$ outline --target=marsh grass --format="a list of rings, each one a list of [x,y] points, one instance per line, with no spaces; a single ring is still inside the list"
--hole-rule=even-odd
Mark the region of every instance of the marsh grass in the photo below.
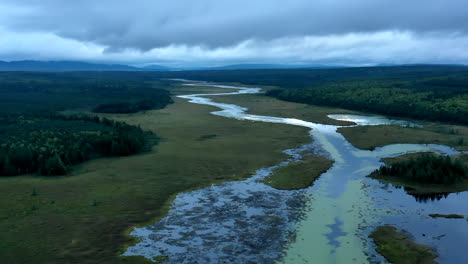
[[[377,252],[383,255],[389,262],[397,264],[429,264],[438,263],[433,260],[438,256],[430,247],[413,242],[408,234],[398,231],[395,227],[386,225],[387,226],[380,226],[375,229],[370,236],[377,245]]]
[[[263,180],[264,183],[277,189],[286,190],[301,189],[306,188],[312,185],[314,181],[318,178],[332,166],[333,161],[321,156],[313,155],[308,155],[303,160],[291,163],[283,167],[274,170],[272,174]]]
[[[127,157],[103,158],[86,162],[72,168],[70,175],[51,178],[41,176],[29,175],[0,178],[0,263],[149,263],[142,257],[120,257],[125,247],[136,242],[134,238],[127,236],[132,227],[151,223],[164,216],[177,193],[200,188],[216,183],[248,178],[256,169],[276,164],[288,157],[281,150],[300,146],[311,141],[305,128],[274,124],[233,120],[207,114],[216,108],[192,104],[180,99],[175,99],[175,103],[164,109],[142,113],[118,115],[107,114],[102,116],[136,125],[141,125],[142,129],[154,131],[162,138],[161,142],[149,152]],[[199,141],[200,137],[217,134],[216,138]],[[39,195],[31,195],[33,191]]]
[[[337,108],[310,105],[290,102],[280,100],[260,94],[255,94],[253,95],[229,95],[216,97],[216,101],[224,103],[235,103],[240,106],[249,108],[248,113],[259,115],[273,116],[291,118],[295,118],[311,122],[334,125],[350,125],[354,123],[343,121],[335,120],[326,116],[330,114],[356,114],[359,112]]]
[[[391,144],[405,143],[426,144],[439,144],[451,146],[459,150],[468,150],[468,127],[459,125],[450,125],[425,122],[421,122],[424,126],[421,128],[416,128],[404,127],[393,125],[365,126],[339,128],[338,132],[342,134],[351,144],[358,148],[369,150]]]

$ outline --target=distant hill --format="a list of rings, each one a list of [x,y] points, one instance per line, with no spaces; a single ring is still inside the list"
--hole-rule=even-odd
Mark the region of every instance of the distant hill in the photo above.
[[[334,66],[318,64],[232,64],[234,65],[229,65],[217,67],[204,68],[204,70],[231,70],[254,69],[298,69],[302,68],[307,69],[307,68],[311,69],[326,68],[341,68],[345,66]]]
[[[140,68],[144,70],[157,71],[169,71],[173,69],[159,65],[149,65],[147,66],[142,67]]]
[[[105,64],[91,63],[76,61],[46,61],[24,60],[22,61],[14,61],[8,62],[4,61],[0,61],[0,71],[21,71],[44,72],[55,72],[78,71],[159,71],[202,70],[242,70],[253,69],[257,70],[264,69],[298,69],[302,68],[306,69],[335,68],[340,68],[343,66],[333,66],[318,64],[301,64],[297,65],[279,64],[237,64],[215,67],[193,67],[171,68],[154,64],[141,67],[137,67],[119,64]]]
[[[45,72],[55,72],[78,71],[141,71],[145,70],[150,71],[156,71],[169,70],[168,68],[156,65],[152,65],[147,68],[139,68],[131,66],[118,64],[100,64],[83,62],[75,61],[43,61],[25,60],[23,61],[12,61],[10,62],[0,61],[0,71],[22,71]]]
[[[120,64],[91,63],[78,61],[48,61],[25,60],[21,61],[12,61],[8,62],[4,61],[0,61],[0,71],[18,71],[41,72],[57,72],[80,71],[203,71],[226,70],[270,70],[293,69],[326,69],[349,68],[354,68],[349,66],[317,64],[252,64],[236,64],[214,67],[177,67],[171,68],[159,65],[153,64],[141,67],[138,67]],[[438,66],[436,65],[431,65],[417,64],[399,65],[400,66]],[[377,65],[382,67],[393,66],[399,66],[394,64],[384,63]],[[462,65],[450,65],[439,65],[442,66],[464,66]]]

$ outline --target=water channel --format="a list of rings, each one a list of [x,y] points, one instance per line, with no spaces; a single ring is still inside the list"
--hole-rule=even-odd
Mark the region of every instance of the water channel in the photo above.
[[[260,93],[260,88],[239,87],[196,82],[184,84],[191,86],[207,86],[234,90],[230,92],[213,94],[197,94],[178,96],[192,103],[215,106],[222,109],[211,114],[235,119],[286,124],[310,128],[310,135],[313,141],[296,149],[284,150],[291,158],[269,168],[261,168],[249,179],[214,185],[207,188],[179,194],[172,202],[168,215],[159,221],[148,226],[134,229],[131,235],[139,238],[140,242],[128,248],[124,255],[141,255],[153,260],[166,259],[168,263],[385,263],[384,259],[374,251],[375,246],[368,236],[375,226],[386,224],[391,224],[410,233],[416,241],[433,247],[438,251],[440,263],[464,263],[467,257],[466,246],[468,242],[468,221],[464,219],[433,219],[427,215],[432,213],[468,215],[468,192],[429,197],[413,197],[400,188],[365,177],[382,164],[380,158],[398,156],[406,153],[431,152],[452,155],[459,152],[447,146],[427,144],[397,144],[385,146],[372,151],[358,149],[351,145],[337,130],[339,126],[319,124],[297,119],[247,114],[246,108],[231,104],[218,103],[204,96],[238,95]],[[334,159],[334,165],[309,188],[300,190],[278,190],[259,182],[275,169],[300,159],[304,150]],[[418,126],[406,121],[394,120],[379,116],[329,115],[334,119],[354,122],[356,126],[390,124],[406,126]]]

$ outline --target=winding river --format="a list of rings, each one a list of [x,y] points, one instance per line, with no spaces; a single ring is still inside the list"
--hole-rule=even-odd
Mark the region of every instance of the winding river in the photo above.
[[[403,190],[388,184],[383,184],[366,176],[381,165],[380,159],[415,152],[433,152],[450,155],[459,153],[452,148],[440,145],[404,144],[388,145],[371,151],[354,148],[337,130],[339,126],[319,124],[297,119],[247,114],[247,109],[233,104],[218,103],[204,96],[223,95],[252,94],[260,92],[260,88],[239,87],[197,82],[184,84],[191,86],[208,86],[235,90],[231,92],[212,94],[197,94],[178,96],[194,103],[214,106],[222,109],[211,114],[235,119],[286,124],[310,128],[310,135],[314,142],[295,149],[284,150],[291,158],[272,167],[259,169],[250,179],[214,185],[203,189],[179,194],[172,203],[168,215],[154,224],[133,230],[131,235],[139,238],[140,242],[126,249],[125,256],[140,255],[152,260],[165,260],[169,263],[379,263],[386,261],[375,252],[374,246],[368,236],[376,225],[390,224],[408,231],[417,242],[429,245],[437,249],[440,263],[465,263],[467,257],[466,248],[468,241],[468,221],[464,219],[431,219],[429,213],[455,213],[468,215],[468,192],[453,194],[441,197],[412,197]],[[335,161],[333,166],[308,188],[300,190],[277,190],[259,182],[275,169],[296,160],[300,160],[304,150],[329,157]],[[393,120],[378,116],[330,115],[333,119],[351,121],[357,126],[386,124],[415,125],[405,121]]]

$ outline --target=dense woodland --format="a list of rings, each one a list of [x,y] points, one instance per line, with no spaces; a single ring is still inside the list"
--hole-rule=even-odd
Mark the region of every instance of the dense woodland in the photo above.
[[[385,176],[398,177],[407,180],[421,183],[436,184],[453,184],[467,180],[468,180],[468,169],[460,160],[451,158],[450,156],[440,156],[428,154],[425,154],[415,158],[405,161],[396,162],[391,165],[386,165],[382,166],[373,173],[379,176]]]
[[[92,158],[106,156],[119,156],[135,154],[148,148],[157,141],[157,137],[149,132],[144,132],[141,128],[110,120],[87,116],[78,115],[68,116],[60,115],[38,116],[13,116],[0,116],[0,176],[9,176],[30,173],[38,173],[42,175],[63,175],[67,173],[69,166],[81,163]]]
[[[33,112],[53,112],[73,109],[89,111],[119,113],[136,112],[134,111],[164,108],[168,104],[173,103],[170,94],[164,87],[168,86],[168,81],[160,81],[155,78],[150,79],[131,75],[131,73],[122,73],[109,76],[105,73],[96,72],[84,73],[46,73],[0,72],[0,113],[29,114]]]
[[[416,81],[402,80],[365,80],[341,82],[334,84],[329,84],[318,87],[297,89],[280,89],[270,90],[266,95],[289,101],[318,105],[331,106],[376,113],[393,116],[399,116],[420,119],[468,124],[468,74],[434,79],[430,78]]]
[[[10,73],[0,73],[0,176],[10,176],[29,173],[38,173],[42,175],[65,175],[71,166],[98,157],[131,155],[145,150],[157,142],[157,136],[138,127],[94,116],[61,113],[65,110],[80,111],[92,111],[110,113],[131,113],[143,110],[162,108],[172,102],[169,92],[158,87],[164,87],[164,83],[156,80],[152,82],[134,79],[102,76],[98,73],[85,74],[81,73],[29,73],[14,72]]]

